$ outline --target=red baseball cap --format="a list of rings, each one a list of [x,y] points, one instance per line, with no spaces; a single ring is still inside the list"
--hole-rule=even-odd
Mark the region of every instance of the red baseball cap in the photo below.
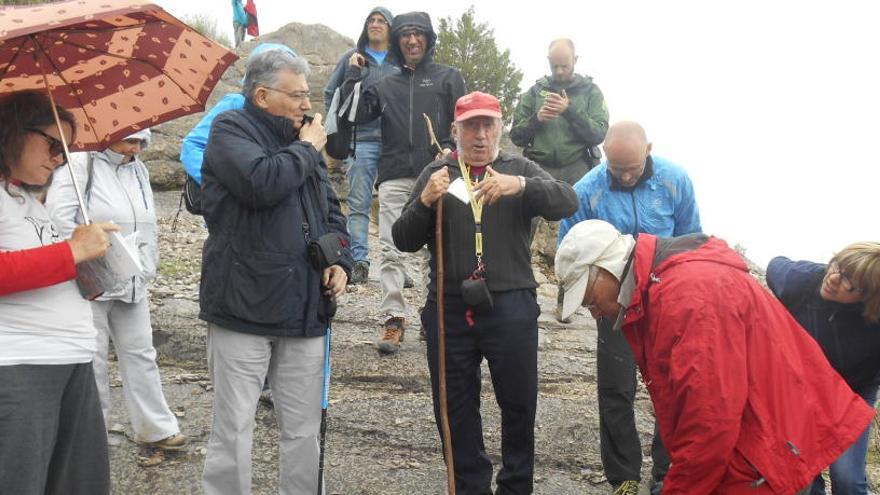
[[[459,98],[456,103],[455,108],[455,122],[461,122],[479,116],[486,116],[496,118],[502,118],[502,114],[499,100],[494,96],[483,92],[475,91]]]

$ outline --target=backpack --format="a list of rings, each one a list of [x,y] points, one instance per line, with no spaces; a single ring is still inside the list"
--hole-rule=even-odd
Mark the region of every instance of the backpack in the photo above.
[[[335,159],[343,160],[355,154],[355,142],[353,138],[356,128],[354,122],[362,83],[357,81],[351,94],[345,101],[341,102],[340,86],[335,89],[327,115],[326,129],[327,135],[327,142],[325,146],[325,150],[329,156]]]
[[[193,178],[187,174],[182,190],[181,196],[181,200],[184,204],[188,212],[194,215],[202,215],[203,213],[201,202],[201,185]]]

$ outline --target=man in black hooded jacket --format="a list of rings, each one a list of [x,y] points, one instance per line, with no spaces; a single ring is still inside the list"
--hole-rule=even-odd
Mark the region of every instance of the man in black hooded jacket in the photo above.
[[[380,243],[381,247],[380,276],[383,298],[380,309],[386,318],[376,349],[384,353],[396,353],[403,338],[406,307],[403,292],[405,273],[401,254],[394,245],[391,233],[392,226],[400,215],[419,174],[430,162],[453,149],[454,145],[450,135],[455,103],[466,91],[464,81],[458,69],[432,62],[436,38],[429,15],[422,12],[410,12],[393,18],[390,50],[402,64],[401,73],[387,76],[377,84],[363,89],[358,101],[356,123],[363,123],[382,117],[382,150],[378,170]],[[351,94],[356,83],[365,77],[365,59],[359,52],[351,55],[341,95],[343,100]],[[430,119],[441,149],[432,147],[424,114]]]
[[[351,241],[351,249],[355,262],[352,272],[351,285],[367,283],[370,268],[368,243],[370,216],[382,145],[381,118],[358,126],[354,130],[353,155],[345,159],[345,170],[349,185],[347,226]],[[367,16],[357,45],[342,55],[324,90],[325,108],[330,111],[334,94],[344,81],[350,58],[356,52],[364,57],[362,86],[367,87],[374,85],[386,76],[401,73],[395,55],[390,52],[390,37],[392,16],[389,10],[383,7],[374,7]]]

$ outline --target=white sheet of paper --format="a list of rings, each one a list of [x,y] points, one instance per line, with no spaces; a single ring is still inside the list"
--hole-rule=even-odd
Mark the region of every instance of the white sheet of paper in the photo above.
[[[143,268],[140,262],[136,246],[137,240],[137,232],[133,232],[130,236],[124,237],[119,231],[109,233],[110,242],[110,246],[105,257],[110,268],[124,279],[130,277],[143,273]]]
[[[470,200],[469,195],[467,191],[466,186],[462,178],[459,177],[452,182],[448,188],[448,192],[460,200],[465,204],[468,204]]]

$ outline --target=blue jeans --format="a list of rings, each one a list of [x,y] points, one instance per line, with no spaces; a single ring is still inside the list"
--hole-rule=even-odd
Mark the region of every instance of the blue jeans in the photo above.
[[[346,173],[349,185],[348,205],[349,209],[347,227],[351,242],[351,251],[355,261],[368,261],[368,242],[370,215],[374,188],[378,171],[378,164],[381,153],[381,142],[375,141],[359,142],[355,145],[355,156],[345,161]]]
[[[869,443],[870,424],[855,443],[840,456],[830,467],[831,488],[834,494],[860,495],[868,494],[868,488],[865,470],[866,464],[866,455]],[[854,391],[863,398],[869,406],[874,407],[878,391],[877,385]],[[822,495],[826,493],[824,481],[820,475],[814,480],[810,493],[812,495]]]

